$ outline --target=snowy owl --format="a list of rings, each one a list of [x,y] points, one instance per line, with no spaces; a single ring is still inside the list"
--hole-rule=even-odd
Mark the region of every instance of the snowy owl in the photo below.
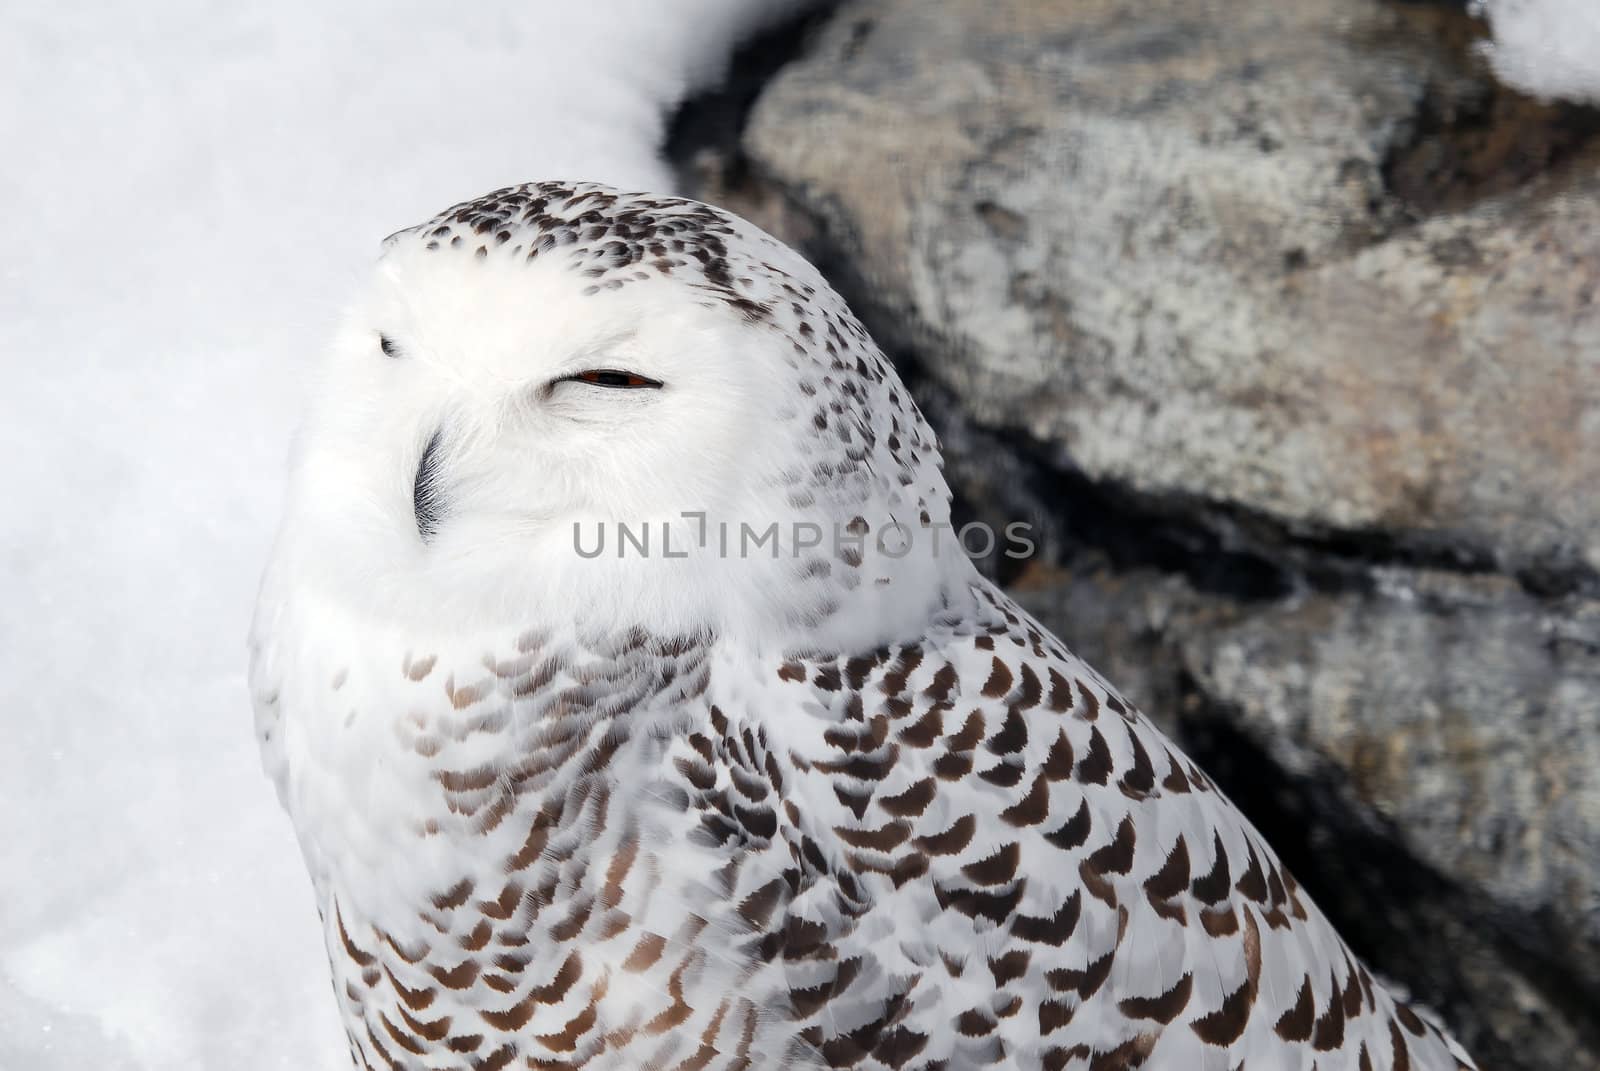
[[[1218,787],[1115,690],[973,568],[954,535],[936,440],[894,372],[842,301],[800,256],[744,221],[704,204],[583,184],[538,183],[499,190],[388,238],[372,282],[336,340],[295,452],[287,509],[252,627],[252,690],[263,761],[296,828],[315,891],[351,1057],[359,1068],[710,1069],[1435,1069],[1473,1066],[1459,1046],[1370,975]]]

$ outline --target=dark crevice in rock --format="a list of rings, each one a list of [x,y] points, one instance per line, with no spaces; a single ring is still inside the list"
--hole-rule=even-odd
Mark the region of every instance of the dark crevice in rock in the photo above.
[[[1023,503],[1027,510],[1022,516],[1054,537],[1044,542],[1061,562],[1085,550],[1100,552],[1120,570],[1147,567],[1181,575],[1197,590],[1250,602],[1275,599],[1299,590],[1333,593],[1369,593],[1377,569],[1418,569],[1473,576],[1501,574],[1502,566],[1489,551],[1470,547],[1444,533],[1436,537],[1402,536],[1380,530],[1304,530],[1236,505],[1180,494],[1151,494],[1087,476],[1060,448],[1018,432],[975,427],[946,389],[923,373],[917,360],[901,352],[890,355],[944,443],[948,474],[958,500],[991,499],[991,490],[973,484],[994,482],[969,475],[1006,458],[1005,504]],[[1600,592],[1600,576],[1573,560],[1552,560],[1525,564],[1510,573],[1526,593],[1545,600]],[[973,516],[986,512],[969,501],[960,502]]]
[[[1475,58],[1471,51],[1477,44],[1490,38],[1491,28],[1478,0],[1379,0],[1396,12],[1406,26],[1408,37],[1437,46],[1442,46],[1458,54],[1464,63],[1475,63]]]
[[[1568,104],[1546,104],[1501,87],[1480,98],[1460,102],[1443,113],[1438,109],[1439,95],[1427,94],[1409,137],[1386,157],[1382,170],[1387,187],[1415,219],[1461,210],[1481,201],[1509,193],[1534,181],[1558,181],[1563,169],[1594,154],[1590,151],[1600,147],[1600,111]]]
[[[1402,834],[1358,804],[1334,767],[1289,773],[1227,711],[1207,697],[1187,673],[1179,675],[1181,745],[1251,821],[1357,955],[1376,970],[1429,997],[1482,1067],[1527,1068],[1563,1066],[1574,1040],[1589,1048],[1600,1047],[1600,1023],[1592,1014],[1600,998],[1566,970],[1532,950],[1560,947],[1539,919],[1521,916],[1449,880],[1404,849]],[[1535,990],[1562,1020],[1547,1024],[1546,1052],[1514,1049],[1475,1022],[1474,1007],[1509,1004],[1521,982]],[[1455,972],[1429,950],[1442,944],[1461,951],[1452,961],[1471,964],[1467,973]],[[1516,979],[1504,977],[1505,965],[1515,970]]]
[[[780,22],[759,33],[737,49],[721,85],[686,99],[672,116],[668,126],[664,153],[676,171],[680,186],[692,195],[706,185],[707,177],[700,169],[710,167],[722,169],[713,179],[717,184],[740,185],[749,163],[736,151],[750,111],[757,97],[776,72],[803,53],[816,30],[827,22],[844,0],[823,0],[803,5],[801,13]]]
[[[997,528],[1014,519],[1031,523],[1040,534],[1040,557],[1057,564],[1097,551],[1118,570],[1148,567],[1182,575],[1197,590],[1250,602],[1282,598],[1295,589],[1294,573],[1263,553],[1220,514],[1211,524],[1195,524],[1184,512],[1091,479],[1068,464],[1045,462],[1043,446],[1022,436],[979,428],[968,421],[950,392],[921,373],[913,359],[891,354],[907,386],[939,435],[946,459],[946,471],[956,496],[956,517],[981,520]],[[1020,563],[1008,570],[990,571],[1002,583],[1009,583],[1021,573]],[[998,458],[1005,459],[1002,473],[993,471]]]
[[[1600,110],[1567,103],[1540,101],[1485,77],[1468,94],[1437,87],[1423,94],[1406,135],[1387,152],[1381,170],[1385,186],[1412,223],[1439,214],[1461,211],[1481,201],[1505,195],[1536,182],[1559,182],[1564,172],[1600,153]],[[1482,68],[1483,60],[1471,51],[1489,32],[1484,22],[1461,11],[1445,10],[1436,2],[1413,14],[1427,20],[1432,38],[1454,53],[1462,70]]]

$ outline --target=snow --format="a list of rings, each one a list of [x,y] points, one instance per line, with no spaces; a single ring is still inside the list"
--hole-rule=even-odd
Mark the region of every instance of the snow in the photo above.
[[[1487,52],[1499,79],[1534,96],[1600,104],[1600,0],[1484,0],[1480,5],[1490,20],[1495,40]]]
[[[0,1070],[348,1068],[309,889],[291,832],[258,765],[243,677],[245,625],[276,520],[284,457],[307,369],[383,235],[496,186],[543,177],[594,178],[638,189],[671,186],[658,154],[666,110],[690,88],[716,78],[734,40],[794,4],[792,0],[481,0],[466,17],[436,3],[363,0],[236,5],[166,0],[123,6],[61,0],[0,8],[0,194],[10,233],[0,265],[0,451],[6,459],[6,513],[0,524],[0,856]]]

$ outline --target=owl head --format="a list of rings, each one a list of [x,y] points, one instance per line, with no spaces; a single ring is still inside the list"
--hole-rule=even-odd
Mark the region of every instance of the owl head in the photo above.
[[[889,364],[838,296],[802,257],[743,220],[691,200],[623,193],[595,184],[537,183],[507,188],[455,207],[387,239],[372,280],[350,311],[329,352],[296,449],[279,558],[307,593],[355,610],[438,629],[504,628],[563,619],[588,627],[715,632],[765,644],[803,629],[816,645],[880,643],[920,631],[931,613],[971,579],[971,567],[948,530],[949,498],[934,437]]]

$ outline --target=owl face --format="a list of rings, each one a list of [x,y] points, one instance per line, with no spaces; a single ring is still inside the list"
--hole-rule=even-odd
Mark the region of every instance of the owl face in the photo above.
[[[946,521],[949,507],[932,437],[892,371],[836,296],[800,257],[748,225],[691,202],[540,185],[499,192],[390,239],[372,280],[335,339],[299,443],[278,559],[331,602],[378,618],[455,631],[520,625],[563,614],[599,628],[792,634],[796,623],[853,622],[864,638],[879,635],[887,614],[915,622],[951,575],[967,576],[967,562],[933,562],[924,539],[911,555],[864,557],[837,540],[891,525]]]
[[[409,463],[401,467],[401,495],[410,505],[419,542],[434,556],[465,555],[492,543],[598,518],[641,524],[730,503],[757,472],[747,461],[762,450],[761,428],[769,427],[788,389],[788,368],[771,356],[769,342],[737,320],[687,300],[666,280],[584,295],[582,278],[553,264],[505,265],[431,256],[401,247],[383,260],[371,295],[334,356],[336,375],[350,375],[359,395],[379,403],[361,408],[352,446],[363,451],[378,439]]]
[[[763,518],[784,510],[775,475],[783,469],[781,438],[766,434],[780,421],[794,372],[772,352],[774,342],[738,319],[688,299],[666,280],[584,295],[583,280],[557,265],[498,265],[392,248],[335,341],[299,448],[294,506],[333,556],[372,586],[413,589],[432,606],[460,599],[487,616],[503,597],[524,601],[528,589],[633,586],[639,596],[677,600],[699,580],[678,554],[698,549],[686,536],[663,549],[663,526],[698,527],[693,515]],[[619,559],[614,550],[621,526],[652,536],[655,546]],[[602,538],[611,554],[590,556]]]

